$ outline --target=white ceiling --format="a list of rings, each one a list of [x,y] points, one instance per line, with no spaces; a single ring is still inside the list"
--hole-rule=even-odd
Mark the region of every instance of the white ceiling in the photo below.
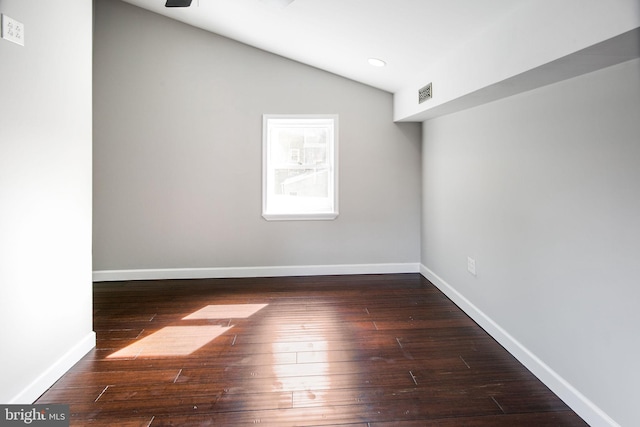
[[[519,8],[533,0],[296,0],[287,7],[278,7],[268,0],[193,0],[190,8],[164,8],[165,0],[124,0],[129,3],[270,52],[394,93],[409,82],[416,81],[427,71],[447,55],[494,26],[503,22]],[[376,68],[367,63],[371,56],[388,62],[385,68]]]

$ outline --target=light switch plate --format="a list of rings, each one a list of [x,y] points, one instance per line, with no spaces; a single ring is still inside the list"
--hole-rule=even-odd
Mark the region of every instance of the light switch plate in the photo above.
[[[2,14],[1,18],[2,20],[2,38],[9,41],[13,42],[19,45],[24,46],[24,24],[11,18],[6,15]]]

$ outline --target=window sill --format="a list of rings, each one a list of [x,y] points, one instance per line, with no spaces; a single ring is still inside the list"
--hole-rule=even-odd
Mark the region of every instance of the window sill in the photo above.
[[[322,220],[335,220],[338,216],[338,212],[329,212],[327,213],[319,213],[297,214],[285,214],[263,213],[262,215],[265,220],[270,221],[286,221],[307,220],[311,221]]]

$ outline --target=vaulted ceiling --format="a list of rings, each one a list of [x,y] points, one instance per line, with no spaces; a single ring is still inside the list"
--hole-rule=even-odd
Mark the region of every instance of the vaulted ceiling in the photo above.
[[[546,84],[639,56],[640,1],[636,0],[598,0],[587,2],[583,0],[421,0],[216,0],[193,0],[189,8],[165,8],[165,0],[124,0],[129,3],[252,46],[388,91],[396,95],[396,119],[425,119],[460,106],[466,107],[541,84]],[[417,89],[431,80],[434,86],[434,101],[424,106],[417,105]],[[623,42],[604,44],[600,50],[592,47],[628,32]],[[385,67],[374,67],[367,62],[370,57],[386,61]],[[488,90],[490,97],[482,95]],[[577,57],[572,54],[587,53]]]
[[[482,33],[488,27],[498,24],[527,0],[296,0],[284,8],[266,0],[193,0],[190,8],[164,8],[165,0],[127,0],[128,2],[181,21],[294,60],[326,70],[390,92],[394,92],[445,57],[449,52]],[[372,57],[384,60],[388,66],[381,68],[372,67],[367,60]]]

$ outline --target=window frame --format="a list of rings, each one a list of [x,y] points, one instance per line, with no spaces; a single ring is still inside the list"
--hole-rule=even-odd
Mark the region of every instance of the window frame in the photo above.
[[[338,114],[263,114],[263,142],[262,149],[263,153],[262,194],[262,217],[269,221],[296,220],[335,220],[338,216],[338,124]],[[329,210],[320,210],[312,211],[298,210],[282,211],[273,209],[273,202],[269,204],[269,196],[274,194],[268,190],[273,178],[269,176],[274,168],[270,161],[271,144],[270,131],[273,126],[277,127],[278,125],[287,126],[281,122],[299,120],[301,126],[306,121],[319,120],[331,122],[330,128],[330,137],[327,143],[327,159],[329,194],[327,198],[331,205]]]

